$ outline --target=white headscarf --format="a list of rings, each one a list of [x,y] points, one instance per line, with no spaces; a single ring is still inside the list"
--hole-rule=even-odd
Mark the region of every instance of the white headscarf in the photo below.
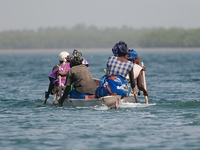
[[[63,61],[65,64],[67,60],[66,59],[67,56],[69,56],[69,53],[65,51],[62,51],[59,55],[59,61]]]

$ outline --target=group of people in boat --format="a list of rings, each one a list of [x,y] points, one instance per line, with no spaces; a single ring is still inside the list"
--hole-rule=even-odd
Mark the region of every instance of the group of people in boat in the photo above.
[[[110,95],[121,95],[122,98],[130,95],[131,91],[134,91],[137,82],[138,89],[142,91],[145,96],[148,96],[148,91],[144,87],[142,83],[142,74],[146,69],[146,67],[142,67],[139,65],[140,59],[137,53],[134,49],[129,49],[127,45],[124,41],[120,41],[116,43],[112,49],[113,55],[108,58],[106,65],[106,72],[99,81],[98,86],[94,81],[94,79],[91,74],[89,70],[89,63],[83,58],[82,53],[75,49],[72,54],[72,56],[67,52],[64,51],[59,54],[59,64],[53,67],[52,72],[49,76],[49,82],[50,80],[48,90],[45,94],[45,98],[44,103],[45,105],[50,94],[53,94],[53,92],[57,92],[61,96],[58,102],[61,107],[65,98],[83,99],[92,98],[98,98]],[[64,93],[58,92],[63,90],[64,88]]]

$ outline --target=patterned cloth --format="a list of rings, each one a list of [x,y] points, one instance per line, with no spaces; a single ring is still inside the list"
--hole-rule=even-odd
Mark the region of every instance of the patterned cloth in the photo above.
[[[127,52],[128,54],[128,48],[127,44],[123,41],[118,41],[120,42],[116,43],[112,49],[112,51],[114,55],[114,56],[118,56],[118,52],[120,51],[123,52]]]
[[[125,97],[129,96],[131,89],[128,85],[128,83],[123,77],[119,76],[103,76],[100,80],[100,82],[103,84],[101,85],[96,89],[95,94],[96,97],[101,97],[111,95],[120,95],[124,97]]]
[[[50,77],[54,79],[54,83],[53,81],[54,86],[58,86],[59,85],[58,70],[60,70],[64,73],[68,73],[67,72],[70,68],[70,63],[68,62],[66,63],[65,64],[61,66],[57,66],[59,67],[53,71],[49,76]],[[61,77],[61,85],[63,89],[64,87],[64,85],[66,81],[66,77]]]
[[[111,56],[108,58],[107,65],[107,74],[100,79],[100,86],[96,89],[95,94],[96,97],[101,97],[111,95],[120,95],[124,97],[128,96],[129,95],[131,90],[128,85],[128,83],[126,79],[126,77],[132,69],[133,67],[133,63],[129,61],[125,62],[123,62],[119,61],[117,57],[113,56]]]
[[[126,78],[126,77],[132,69],[133,67],[133,63],[130,61],[126,62],[122,62],[118,60],[118,58],[114,56],[110,56],[108,59],[107,64],[107,73],[108,77],[110,75],[119,75],[125,78]]]

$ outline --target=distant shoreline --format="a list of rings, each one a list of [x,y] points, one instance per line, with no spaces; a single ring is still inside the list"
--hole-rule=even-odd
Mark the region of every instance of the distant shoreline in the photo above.
[[[41,52],[58,52],[65,51],[72,52],[73,50],[73,48],[69,48],[71,49],[0,49],[0,53],[4,53],[17,52],[32,52],[30,53],[38,52],[36,53]],[[199,50],[200,52],[200,48],[135,48],[136,51],[172,51],[170,50],[176,51],[193,50]],[[81,49],[77,48],[77,50],[80,50],[82,52],[96,52],[100,51],[107,52],[111,51],[111,48],[83,48]]]

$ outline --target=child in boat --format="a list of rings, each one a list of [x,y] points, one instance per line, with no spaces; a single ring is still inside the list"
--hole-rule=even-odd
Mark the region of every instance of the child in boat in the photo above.
[[[48,90],[49,91],[45,92],[45,97],[44,104],[46,104],[47,100],[48,99],[50,94],[53,94],[53,89],[59,85],[59,79],[58,77],[59,73],[62,74],[61,81],[61,87],[63,88],[65,83],[66,77],[65,78],[66,73],[70,68],[70,56],[68,52],[64,51],[62,51],[59,55],[59,64],[55,65],[52,70],[51,74],[49,75],[49,79],[50,83],[49,84]],[[56,89],[56,91],[59,91],[59,89]]]
[[[74,53],[70,63],[70,69],[67,73],[66,78],[66,86],[63,94],[59,101],[61,107],[65,98],[84,99],[88,96],[95,98],[94,97],[96,86],[96,85],[90,72],[88,68],[84,65],[82,63],[83,60],[82,53],[76,50]],[[71,85],[73,84],[74,89],[72,91],[71,89]],[[69,93],[69,98],[68,96]]]

